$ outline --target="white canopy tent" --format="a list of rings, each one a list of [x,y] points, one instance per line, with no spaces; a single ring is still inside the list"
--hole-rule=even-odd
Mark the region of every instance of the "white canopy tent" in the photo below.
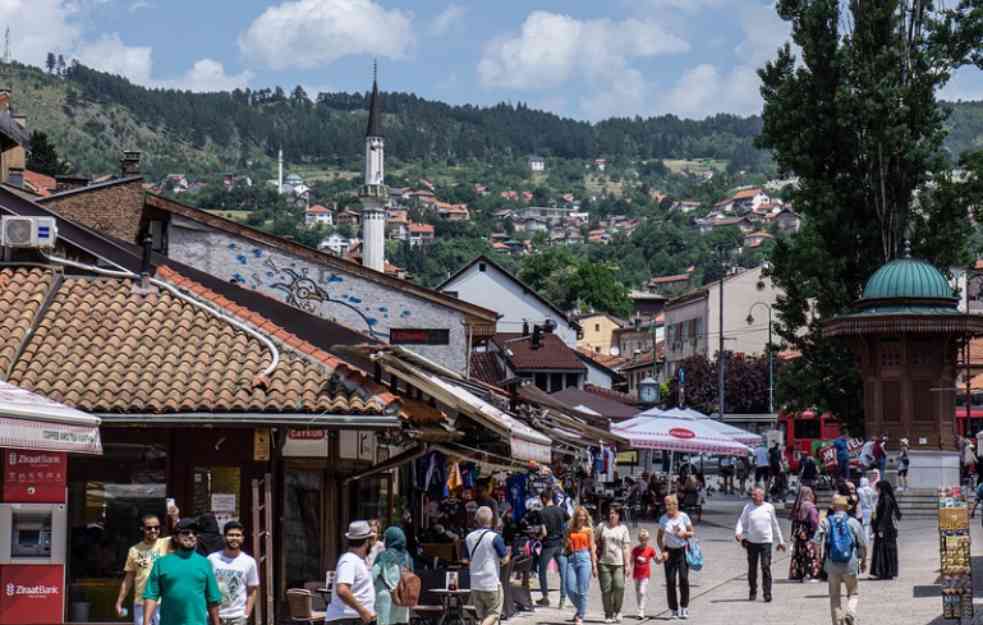
[[[702,420],[661,415],[649,415],[644,413],[626,421],[611,425],[612,431],[628,439],[633,448],[697,454],[701,453],[725,455],[745,456],[751,451],[749,447],[714,429],[712,420]]]
[[[100,419],[5,382],[0,382],[0,448],[12,448],[37,451],[64,452],[100,455],[102,450],[99,428]]]
[[[653,409],[640,414],[657,417],[668,416],[679,418],[704,421],[720,432],[748,446],[756,446],[762,442],[762,435],[753,433],[712,418],[691,408],[681,408],[675,407],[667,410]]]

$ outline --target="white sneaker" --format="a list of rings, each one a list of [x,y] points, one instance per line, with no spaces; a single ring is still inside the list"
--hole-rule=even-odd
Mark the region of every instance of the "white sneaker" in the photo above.
[[[613,619],[609,617],[605,617],[604,619],[604,623],[608,625],[612,624],[614,621]]]
[[[639,610],[637,614],[637,618],[640,620],[642,620],[646,617],[645,616],[644,610]]]
[[[686,620],[684,619],[688,619],[688,608],[681,608],[680,613],[680,618]]]
[[[614,619],[616,623],[621,623],[623,618],[621,613],[620,612],[615,615],[615,619]]]
[[[677,620],[679,617],[679,612],[675,610],[671,613],[670,620]]]

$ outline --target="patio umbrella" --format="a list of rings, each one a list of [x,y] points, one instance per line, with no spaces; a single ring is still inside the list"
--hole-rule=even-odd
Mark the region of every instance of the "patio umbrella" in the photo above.
[[[745,456],[751,451],[749,447],[716,430],[713,426],[712,421],[668,416],[654,416],[644,414],[611,426],[612,431],[628,439],[632,447],[642,449],[662,450],[676,452]]]
[[[763,437],[759,434],[753,433],[712,418],[692,408],[681,408],[675,407],[661,412],[661,414],[682,418],[688,418],[696,420],[704,420],[714,426],[717,430],[746,445],[753,446],[759,445]]]

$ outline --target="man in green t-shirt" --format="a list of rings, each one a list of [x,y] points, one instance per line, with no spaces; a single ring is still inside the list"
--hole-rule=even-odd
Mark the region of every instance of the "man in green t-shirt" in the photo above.
[[[157,560],[153,566],[143,594],[144,602],[144,625],[151,625],[150,619],[160,601],[160,625],[206,625],[206,611],[212,625],[220,625],[219,608],[222,598],[211,564],[206,558],[196,553],[197,525],[193,519],[182,519],[176,526],[175,552]]]

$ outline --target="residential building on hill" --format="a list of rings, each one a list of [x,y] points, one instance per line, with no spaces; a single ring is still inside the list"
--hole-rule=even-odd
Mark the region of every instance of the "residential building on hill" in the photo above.
[[[536,173],[540,173],[545,171],[545,159],[542,157],[534,155],[530,155],[528,158],[528,164],[530,171]]]
[[[582,329],[582,336],[577,340],[576,347],[589,353],[596,354],[610,355],[615,330],[626,326],[627,322],[608,313],[601,312],[578,316],[576,320]]]
[[[333,225],[334,219],[334,215],[332,210],[320,204],[313,204],[305,210],[305,225],[309,227],[317,225],[325,225],[329,226]]]
[[[548,320],[557,325],[552,333],[571,349],[576,347],[580,326],[565,313],[488,257],[479,256],[461,268],[437,288],[443,293],[494,311],[499,315],[497,327],[499,333],[520,332],[524,325],[545,325]]]

